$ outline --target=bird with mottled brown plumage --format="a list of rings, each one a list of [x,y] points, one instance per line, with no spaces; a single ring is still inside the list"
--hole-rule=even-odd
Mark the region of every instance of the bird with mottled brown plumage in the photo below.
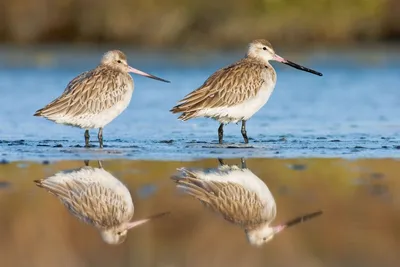
[[[125,54],[118,50],[113,50],[105,53],[99,65],[94,69],[85,72],[74,78],[67,86],[62,95],[41,109],[37,110],[34,116],[40,116],[60,124],[73,126],[85,129],[85,146],[89,148],[89,129],[99,129],[98,136],[99,143],[101,149],[103,146],[103,128],[123,112],[129,105],[134,89],[134,83],[132,77],[128,74],[130,72],[161,81],[166,82],[170,82],[165,80],[138,70],[129,66]]]
[[[178,119],[185,121],[193,118],[202,117],[211,118],[219,121],[220,125],[218,131],[219,143],[222,144],[223,140],[223,127],[225,124],[242,122],[241,131],[245,143],[248,143],[246,127],[246,121],[252,117],[257,111],[267,103],[275,87],[276,81],[276,73],[269,61],[274,60],[286,64],[295,68],[321,76],[322,74],[313,70],[299,65],[283,58],[277,55],[268,41],[261,39],[250,42],[246,57],[227,67],[218,70],[207,79],[202,86],[187,95],[174,107],[170,110],[173,113],[182,113]]]
[[[95,227],[100,233],[102,238],[106,243],[114,245],[120,244],[125,241],[129,229],[143,224],[153,219],[162,217],[170,212],[165,212],[157,214],[141,220],[131,221],[134,213],[134,205],[129,191],[124,184],[108,172],[104,170],[99,161],[99,168],[95,168],[88,166],[75,170],[63,171],[59,172],[52,176],[44,179],[34,181],[36,185],[44,189],[56,197],[62,202],[69,212],[80,220]]]
[[[273,196],[265,183],[260,179],[246,167],[246,163],[243,158],[241,167],[224,164],[223,160],[219,159],[221,165],[217,169],[197,170],[191,170],[184,168],[178,169],[179,173],[171,178],[177,183],[177,188],[198,200],[208,208],[221,215],[226,220],[241,227],[245,232],[248,240],[251,245],[260,246],[271,240],[278,233],[287,228],[315,217],[321,215],[323,211],[318,211],[298,217],[283,224],[274,227],[270,225],[276,216],[276,204]]]

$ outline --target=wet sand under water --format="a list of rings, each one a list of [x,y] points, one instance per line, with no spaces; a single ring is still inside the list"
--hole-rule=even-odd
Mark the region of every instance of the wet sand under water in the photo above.
[[[0,165],[0,256],[3,266],[28,266],[32,267],[63,266],[77,267],[84,266],[188,266],[192,267],[201,266],[306,266],[310,267],[327,266],[353,267],[358,266],[398,266],[400,262],[398,250],[400,243],[400,186],[399,173],[400,161],[393,159],[359,159],[355,160],[335,159],[247,159],[247,167],[267,184],[275,198],[277,206],[275,225],[302,214],[319,209],[325,210],[323,216],[290,229],[278,235],[269,243],[260,248],[250,247],[242,230],[226,222],[218,216],[207,210],[198,202],[177,192],[170,178],[179,167],[214,168],[219,165],[215,158],[197,161],[183,162],[178,161],[112,160],[103,162],[103,168],[125,183],[131,192],[135,205],[134,219],[142,218],[150,214],[168,210],[172,212],[169,216],[132,230],[124,244],[115,247],[105,244],[95,230],[72,217],[58,200],[34,185],[33,180],[47,177],[59,171],[83,167],[83,161],[61,161],[42,164],[35,162],[14,162]],[[240,164],[240,159],[228,159],[227,164]],[[91,161],[90,166],[97,166],[97,161]]]

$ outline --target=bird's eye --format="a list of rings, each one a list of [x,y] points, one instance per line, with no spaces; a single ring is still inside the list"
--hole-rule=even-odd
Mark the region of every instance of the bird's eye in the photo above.
[[[117,232],[117,235],[121,235],[123,233],[121,232]]]
[[[119,63],[122,63],[122,61],[120,60],[116,61]]]
[[[263,47],[263,50],[267,50],[267,48],[265,47]]]
[[[268,239],[265,237],[264,236],[263,241],[266,241]]]

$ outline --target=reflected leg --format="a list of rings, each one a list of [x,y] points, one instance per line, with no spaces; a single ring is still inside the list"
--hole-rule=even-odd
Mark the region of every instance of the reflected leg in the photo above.
[[[100,148],[103,148],[103,128],[99,128],[98,137],[99,145],[100,143]]]
[[[103,169],[102,161],[100,160],[98,160],[98,164],[99,168]]]
[[[89,147],[90,146],[89,141],[90,137],[89,132],[89,130],[85,130],[85,135],[84,133],[85,141],[85,147]]]
[[[246,169],[247,168],[246,161],[244,158],[241,158],[241,167],[242,169]]]
[[[222,144],[223,142],[223,123],[221,123],[218,129],[219,144]]]
[[[244,139],[244,143],[247,144],[248,142],[248,140],[246,128],[246,121],[244,120],[242,120],[241,132]]]

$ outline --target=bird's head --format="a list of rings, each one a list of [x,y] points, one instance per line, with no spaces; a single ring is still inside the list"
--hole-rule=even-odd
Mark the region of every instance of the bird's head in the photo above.
[[[121,51],[117,50],[113,50],[105,53],[102,58],[101,63],[102,64],[117,70],[128,73],[129,72],[144,76],[153,79],[169,83],[169,81],[163,79],[136,69],[128,65],[127,58],[125,54]]]
[[[253,41],[249,44],[249,46],[248,51],[246,56],[252,58],[256,59],[264,64],[268,64],[269,61],[277,61],[290,66],[297,69],[314,74],[322,77],[322,73],[316,71],[297,64],[288,60],[285,59],[276,54],[272,46],[267,40],[262,39],[258,39]]]
[[[267,243],[273,239],[274,235],[283,230],[283,227],[282,229],[278,228],[282,226],[272,227],[271,227],[267,224],[266,224],[254,229],[250,230],[246,230],[246,235],[249,242],[252,245],[259,247],[266,243]]]
[[[126,240],[128,231],[125,229],[114,228],[106,230],[100,232],[102,238],[104,241],[105,242],[111,245],[117,245],[122,243]]]
[[[259,226],[255,228],[247,229],[245,230],[249,243],[255,246],[260,246],[272,240],[275,235],[281,232],[285,229],[319,216],[323,214],[323,210],[320,210],[315,212],[303,215],[295,218],[283,224],[274,227],[270,227],[268,222]]]
[[[122,223],[121,225],[106,230],[102,230],[100,233],[102,237],[103,240],[107,243],[113,245],[117,245],[123,243],[127,237],[128,230],[144,224],[154,219],[163,217],[164,216],[169,214],[171,212],[163,212],[151,216],[147,218],[135,221]]]

